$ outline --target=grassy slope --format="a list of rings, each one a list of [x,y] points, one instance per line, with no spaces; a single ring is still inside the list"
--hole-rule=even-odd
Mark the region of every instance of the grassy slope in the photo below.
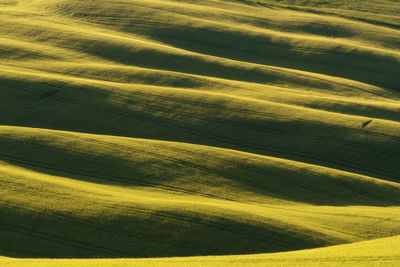
[[[211,266],[281,266],[297,266],[300,264],[310,266],[395,266],[400,259],[398,252],[400,248],[399,237],[394,237],[331,247],[292,252],[268,254],[228,256],[219,256],[179,258],[159,259],[128,259],[76,260],[36,260],[30,259],[24,260],[20,260],[5,258],[0,261],[5,266],[43,266],[44,263],[47,266],[102,266],[106,265],[115,266]]]
[[[2,241],[0,255],[15,257],[143,257],[257,253],[294,250],[346,243],[399,235],[400,113],[400,30],[383,25],[395,22],[396,16],[384,5],[378,10],[386,19],[374,16],[380,23],[368,23],[336,17],[279,8],[271,1],[275,8],[207,0],[198,5],[193,1],[71,1],[22,1],[0,2],[0,125],[0,204]],[[313,7],[316,11],[343,15],[337,7]],[[363,16],[372,16],[361,7]],[[378,6],[378,1],[368,1],[372,5]]]
[[[281,251],[358,241],[378,237],[399,234],[399,210],[396,206],[400,197],[400,184],[290,161],[222,149],[178,143],[154,141],[98,135],[93,135],[15,127],[1,127],[1,148],[9,153],[1,156],[3,160],[1,170],[2,184],[2,238],[8,242],[2,243],[2,250],[13,256],[76,257],[90,257],[98,253],[104,257],[191,255],[194,251],[203,254],[250,253],[272,251]],[[22,254],[20,245],[23,241],[27,243]],[[59,232],[58,223],[62,223],[63,232]],[[69,238],[63,241],[63,236],[67,231]],[[372,227],[379,221],[381,227]],[[210,237],[204,241],[205,234]]]
[[[388,26],[390,27],[399,28],[400,24],[400,19],[398,15],[400,8],[398,1],[392,0],[370,0],[366,1],[350,0],[322,1],[324,0],[238,0],[243,2],[255,4],[256,3],[272,7],[273,6],[278,6],[298,10],[305,10],[309,12],[326,14],[335,15],[367,22],[375,24]]]

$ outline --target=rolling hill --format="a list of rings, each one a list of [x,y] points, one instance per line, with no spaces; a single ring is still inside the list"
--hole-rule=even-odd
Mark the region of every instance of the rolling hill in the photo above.
[[[394,266],[400,261],[398,252],[400,243],[398,237],[391,237],[356,243],[301,251],[266,254],[226,256],[189,257],[160,259],[88,259],[80,260],[74,259],[60,260],[24,259],[17,260],[5,258],[0,261],[5,266],[44,266],[80,266],[102,266],[106,265],[115,266],[228,266],[298,266],[300,265],[309,266]]]
[[[44,266],[94,265],[202,266],[251,265],[313,265],[392,264],[400,261],[400,31],[400,2],[387,0],[344,1],[296,0],[245,0],[241,1],[215,0],[194,1],[190,0],[5,0],[0,2],[0,226],[0,265]]]

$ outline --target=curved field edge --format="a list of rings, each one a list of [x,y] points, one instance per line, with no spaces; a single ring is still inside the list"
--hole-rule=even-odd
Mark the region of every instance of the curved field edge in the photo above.
[[[181,258],[127,259],[77,260],[26,259],[0,258],[0,263],[4,266],[26,266],[30,267],[37,266],[128,266],[230,266],[297,266],[302,265],[315,266],[395,266],[400,260],[400,237],[385,238],[344,245],[292,252],[268,254],[248,255],[195,257]]]

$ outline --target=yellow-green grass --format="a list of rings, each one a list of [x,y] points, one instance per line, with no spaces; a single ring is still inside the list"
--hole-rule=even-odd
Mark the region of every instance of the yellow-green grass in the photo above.
[[[398,164],[399,156],[400,123],[396,121],[336,113],[267,101],[263,101],[217,93],[166,87],[113,83],[88,79],[81,79],[43,73],[39,75],[22,73],[30,76],[30,80],[18,79],[22,72],[16,72],[11,79],[3,79],[1,94],[7,99],[3,105],[4,112],[0,115],[4,124],[100,133],[114,135],[185,142],[216,146],[281,157],[332,167],[396,181],[400,172]],[[373,120],[367,127],[362,128],[362,123]],[[396,116],[394,111],[391,116]],[[378,152],[380,157],[376,158]]]
[[[211,12],[212,19],[202,18],[210,12],[204,6],[200,6],[202,19],[193,17],[194,9],[193,4],[170,4],[174,1],[158,1],[154,2],[144,1],[127,1],[118,3],[103,1],[101,5],[96,1],[90,2],[61,1],[61,4],[53,4],[49,10],[53,10],[55,6],[65,12],[70,10],[71,15],[66,18],[53,13],[44,12],[43,16],[32,18],[28,16],[5,17],[2,32],[15,38],[22,35],[26,39],[36,42],[44,42],[85,53],[89,55],[126,64],[201,74],[214,75],[230,78],[261,81],[268,77],[253,77],[247,73],[235,73],[223,66],[225,62],[230,63],[226,58],[291,68],[351,78],[396,89],[398,73],[395,67],[399,62],[399,36],[397,31],[382,33],[382,29],[374,29],[387,37],[395,39],[393,48],[377,48],[376,38],[372,41],[367,40],[363,41],[351,36],[337,39],[311,34],[303,34],[272,30],[241,21],[240,24],[227,19],[226,23],[217,21]],[[359,31],[365,28],[366,34],[371,35],[368,23],[353,25],[353,31]],[[131,18],[138,17],[145,21],[144,26]],[[99,21],[103,16],[106,20],[108,29]],[[174,21],[164,26],[163,18]],[[233,39],[239,48],[229,47]],[[74,14],[83,15],[82,20],[76,20]],[[268,18],[268,9],[264,9],[263,18]],[[115,26],[109,24],[115,19],[119,23]],[[101,23],[97,26],[85,21]],[[286,16],[285,11],[276,17]],[[191,39],[185,42],[186,36],[191,36]],[[154,11],[151,6],[158,5]],[[111,13],[110,18],[104,13]],[[249,16],[251,11],[247,11],[246,15]],[[389,43],[386,39],[381,43]],[[376,64],[366,64],[372,61]]]
[[[141,186],[165,186],[173,190],[175,185],[185,193],[198,193],[224,199],[237,200],[242,202],[271,203],[288,200],[297,203],[351,205],[370,204],[388,206],[399,204],[399,184],[370,177],[309,164],[237,151],[182,143],[99,135],[81,134],[68,132],[16,127],[0,126],[1,146],[2,150],[0,158],[13,164],[21,164],[52,173],[59,171],[80,175],[89,179],[101,179],[102,183],[119,184],[126,186],[136,185]],[[321,195],[315,198],[311,193]]]
[[[193,266],[260,265],[392,265],[399,260],[399,240],[400,230],[400,36],[396,2],[369,0],[358,4],[354,1],[261,1],[183,0],[96,0],[86,1],[64,0],[17,0],[0,2],[0,234],[0,255],[17,258],[113,258],[233,255],[237,256],[135,260],[36,260],[0,259],[0,265],[116,265]],[[360,243],[294,252],[240,256],[246,254],[289,251],[353,243]]]
[[[347,80],[301,72],[293,72],[289,74],[293,77],[285,77],[302,84],[296,84],[291,88],[280,85],[268,85],[230,80],[199,75],[186,74],[178,72],[168,71],[106,63],[78,63],[48,61],[41,65],[31,62],[19,63],[23,68],[17,69],[8,64],[0,67],[4,78],[12,73],[19,76],[35,70],[36,75],[47,77],[52,73],[68,75],[63,77],[58,74],[58,78],[84,78],[93,80],[108,81],[126,84],[140,84],[200,90],[210,92],[216,92],[229,95],[301,106],[348,114],[361,115],[398,121],[400,119],[397,115],[400,109],[396,95],[389,95],[381,89]],[[314,88],[315,82],[319,82],[322,88]],[[283,70],[276,70],[282,75]]]
[[[27,128],[2,126],[1,131],[1,156],[2,219],[1,227],[3,240],[1,249],[6,255],[21,257],[142,257],[180,255],[232,254],[290,250],[352,242],[400,234],[400,217],[399,212],[400,184],[307,164],[235,151],[188,144]]]
[[[391,27],[399,28],[400,24],[400,19],[398,15],[400,11],[400,4],[394,0],[370,0],[366,1],[350,0],[338,0],[332,1],[310,0],[238,0],[240,1],[252,4],[259,4],[271,7],[282,7],[297,10],[304,10],[310,12],[322,14],[327,14],[346,17],[362,21],[366,21],[374,24],[383,25]]]
[[[26,266],[30,267],[43,266],[126,266],[267,266],[327,266],[396,266],[400,260],[400,237],[395,237],[385,238],[351,244],[343,245],[292,252],[251,255],[223,256],[194,257],[146,259],[121,259],[61,260],[22,259],[0,258],[0,261],[3,266]]]

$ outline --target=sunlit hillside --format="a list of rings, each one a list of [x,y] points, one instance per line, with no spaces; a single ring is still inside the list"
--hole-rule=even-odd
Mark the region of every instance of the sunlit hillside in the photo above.
[[[29,267],[44,266],[66,267],[67,266],[128,266],[152,266],[156,267],[165,266],[219,266],[217,267],[226,266],[389,266],[387,267],[397,266],[400,260],[400,256],[398,252],[400,249],[400,242],[399,237],[392,237],[356,243],[322,248],[290,252],[248,255],[224,256],[213,256],[193,257],[171,258],[134,259],[60,259],[54,260],[32,259],[21,259],[17,260],[8,258],[0,259],[0,263],[4,266],[25,266]]]
[[[118,0],[0,0],[0,261],[0,266],[104,266],[204,266],[327,265],[394,266],[400,260],[400,2],[393,0],[334,1],[311,0]]]

